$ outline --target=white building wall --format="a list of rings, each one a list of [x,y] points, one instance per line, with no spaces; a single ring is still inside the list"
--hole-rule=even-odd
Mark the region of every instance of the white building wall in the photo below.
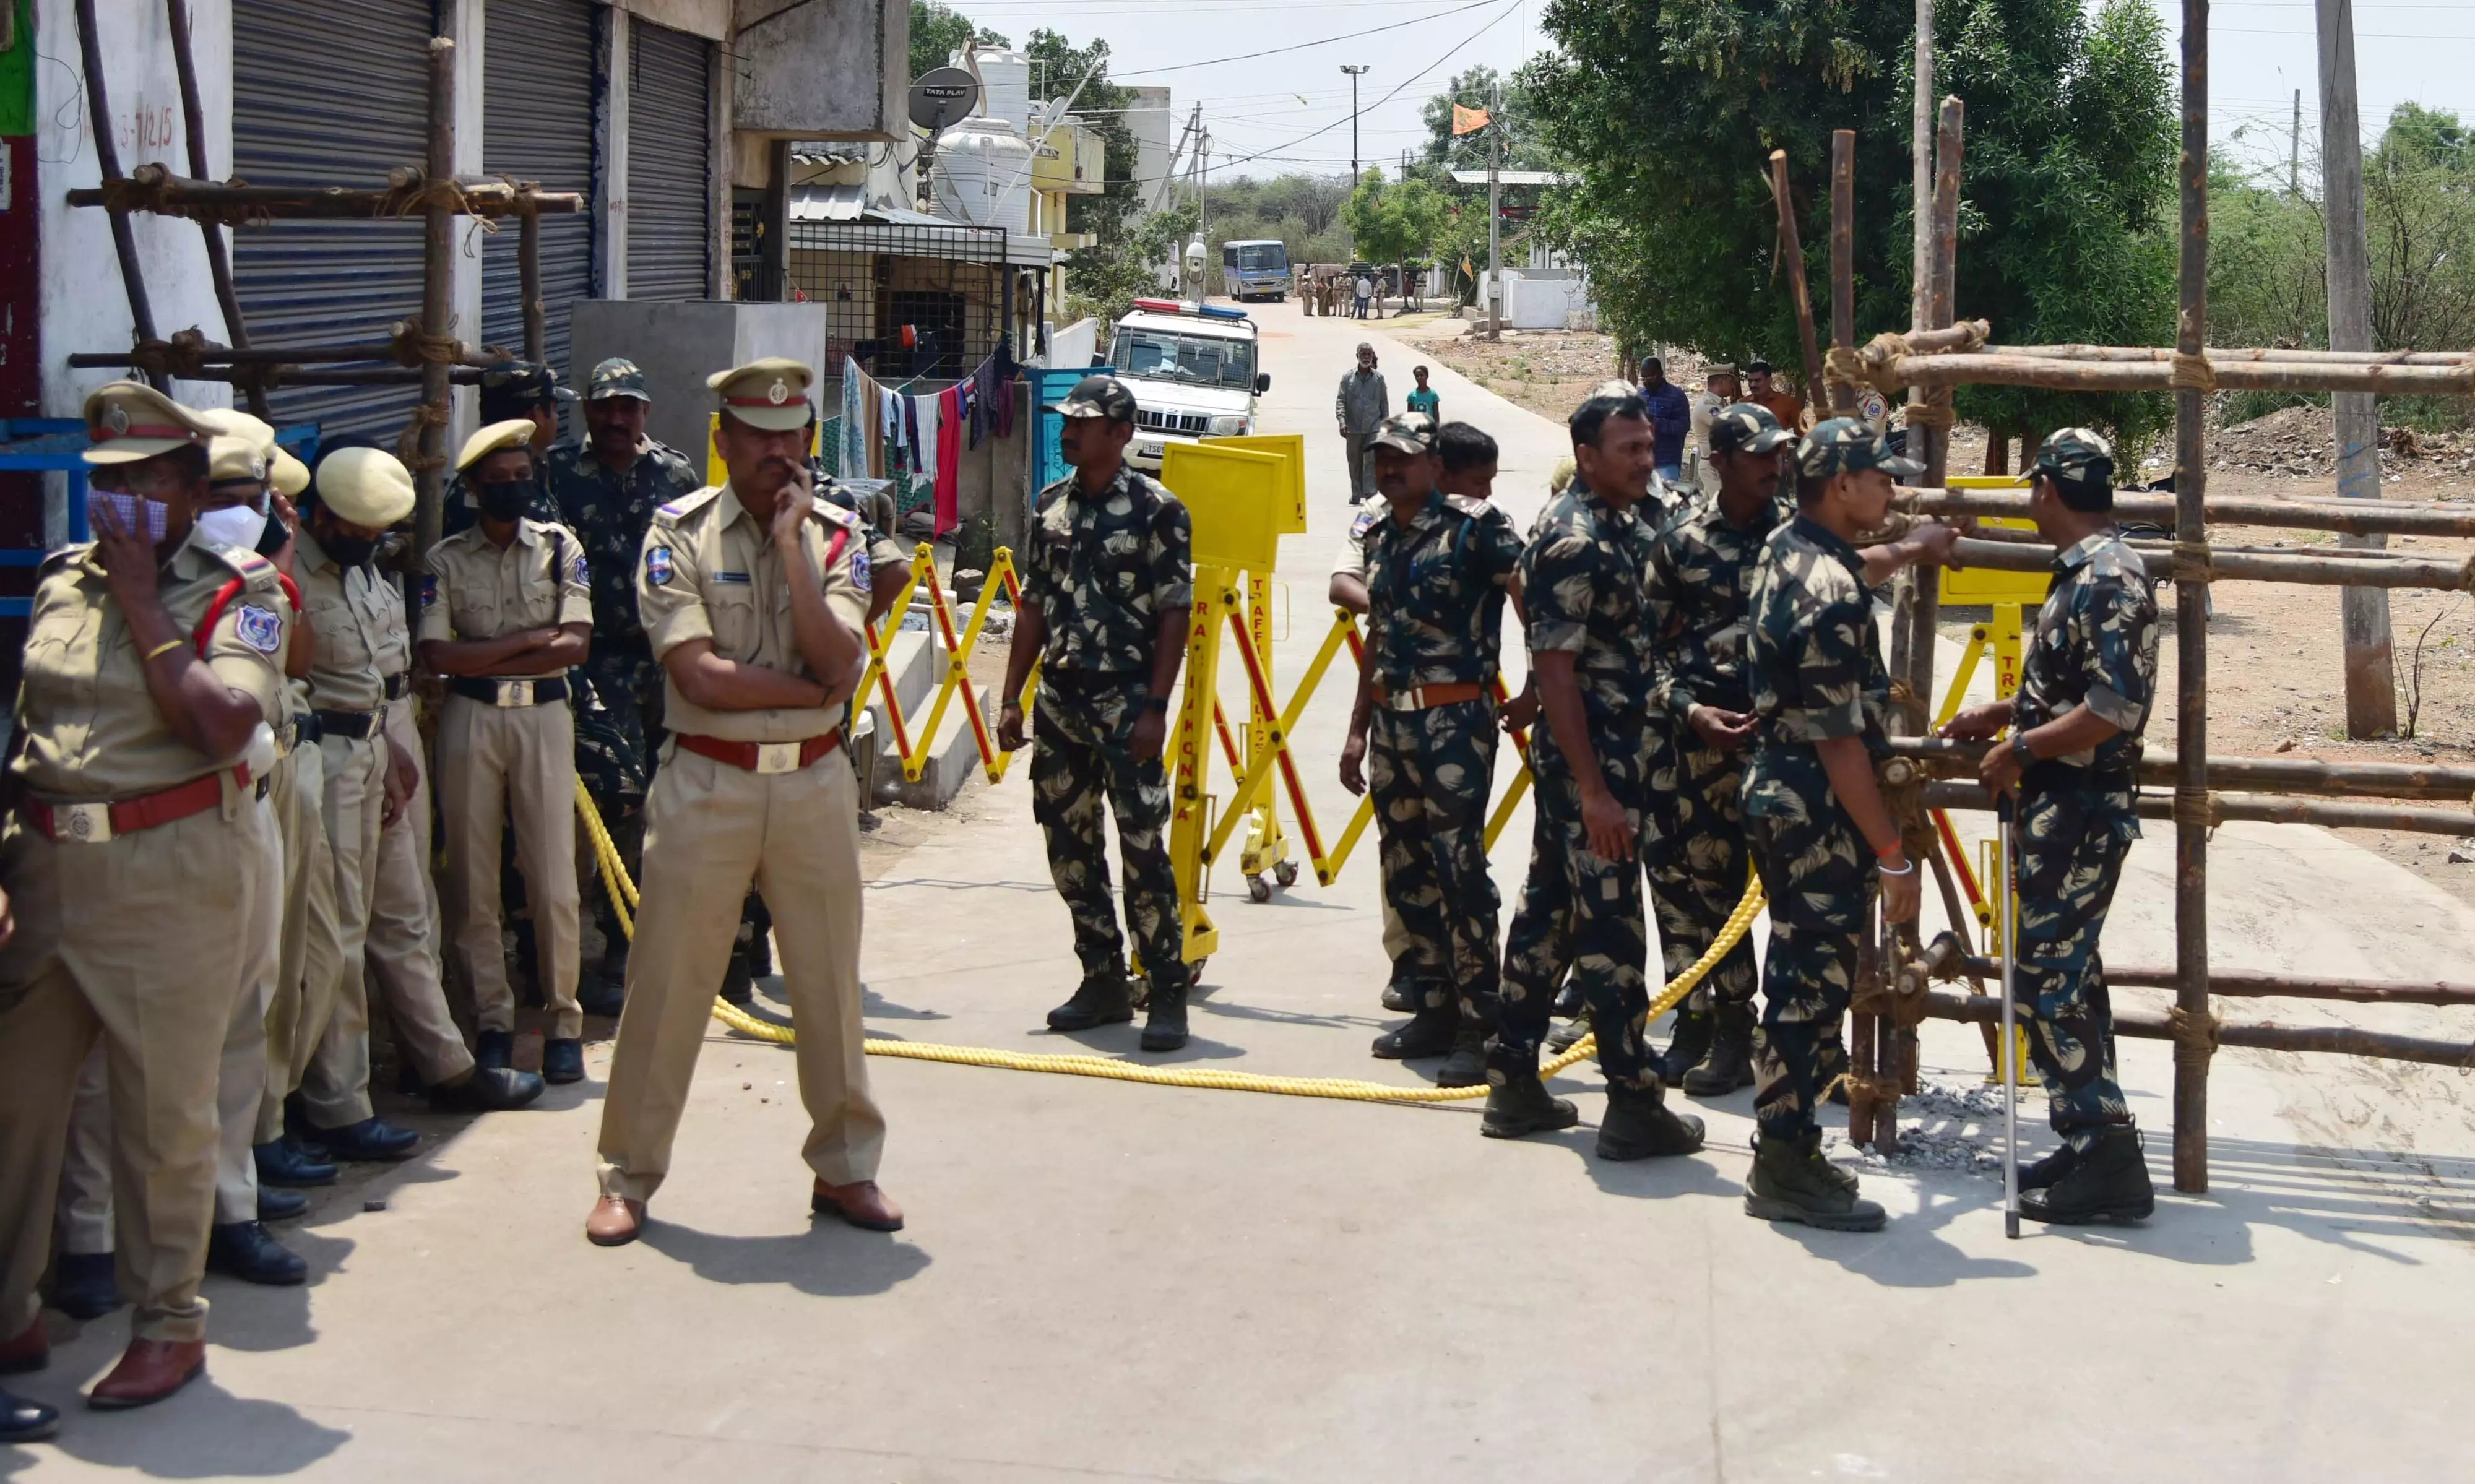
[[[1135,157],[1130,168],[1138,184],[1138,196],[1148,209],[1156,209],[1161,197],[1176,131],[1172,118],[1171,89],[1165,86],[1139,86],[1129,89],[1134,99],[1124,119],[1135,140]],[[1123,161],[1117,168],[1129,168]]]

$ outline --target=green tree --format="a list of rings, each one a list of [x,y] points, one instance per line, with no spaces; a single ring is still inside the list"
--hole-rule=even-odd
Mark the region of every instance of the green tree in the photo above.
[[[1387,182],[1380,169],[1368,169],[1341,212],[1353,235],[1359,257],[1368,262],[1399,264],[1406,284],[1410,261],[1426,259],[1451,210],[1452,201],[1423,179]]]
[[[1456,136],[1451,134],[1454,106],[1487,110],[1499,85],[1502,89],[1501,103],[1491,109],[1492,131],[1502,134],[1504,169],[1554,168],[1553,154],[1540,135],[1539,123],[1527,91],[1506,80],[1493,68],[1479,64],[1460,73],[1422,107],[1421,117],[1429,135],[1422,152],[1425,163],[1438,168],[1483,168],[1487,159],[1490,130]]]
[[[1532,229],[1588,263],[1602,311],[1622,339],[1690,344],[1716,354],[1797,360],[1795,316],[1778,264],[1765,160],[1773,147],[1786,150],[1816,305],[1827,317],[1829,134],[1846,127],[1858,133],[1854,274],[1861,333],[1909,324],[1909,78],[1912,8],[1907,0],[1668,0],[1654,7],[1551,0],[1544,20],[1562,47],[1526,67],[1520,85],[1548,142],[1581,175],[1577,187],[1549,193]],[[2175,113],[2161,22],[2144,0],[2107,0],[2091,14],[2075,0],[1964,0],[1939,16],[1938,85],[1968,103],[1956,304],[1962,316],[1989,318],[2005,342],[2169,343],[2173,317]],[[2010,432],[2091,422],[2135,440],[2164,422],[2166,399],[1972,387],[1960,391],[1960,414]]]
[[[1005,48],[1011,44],[1005,36],[976,24],[967,16],[934,0],[911,0],[909,55],[910,76],[914,81],[933,69],[946,65],[951,55],[974,41],[985,47]]]
[[[1041,28],[1033,31],[1025,50],[1032,62],[1031,96],[1038,102],[1072,100],[1069,111],[1102,140],[1106,182],[1101,193],[1068,196],[1066,231],[1093,234],[1096,245],[1077,251],[1067,261],[1068,289],[1098,299],[1113,299],[1120,285],[1150,271],[1155,258],[1124,259],[1138,250],[1129,228],[1139,205],[1135,141],[1124,113],[1133,101],[1132,91],[1113,85],[1108,77],[1109,43],[1099,38],[1078,48],[1058,32]]]

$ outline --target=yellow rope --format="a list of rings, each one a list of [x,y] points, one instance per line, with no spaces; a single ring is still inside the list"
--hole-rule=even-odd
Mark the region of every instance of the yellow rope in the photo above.
[[[1409,1087],[1349,1079],[1295,1077],[1242,1073],[1212,1068],[1159,1066],[1089,1054],[1038,1054],[870,1038],[863,1043],[867,1055],[1154,1084],[1377,1103],[1439,1104],[1484,1098],[1490,1089],[1484,1087]],[[1746,935],[1765,903],[1761,888],[1754,877],[1707,952],[1664,986],[1648,1008],[1648,1019],[1654,1019],[1681,1002]],[[637,893],[594,804],[579,781],[577,804],[625,931],[634,936],[625,904],[638,901]],[[749,1014],[717,997],[713,1016],[742,1034],[786,1046],[796,1042],[795,1030]],[[1588,1034],[1542,1067],[1542,1077],[1551,1077],[1594,1054],[1595,1034]]]

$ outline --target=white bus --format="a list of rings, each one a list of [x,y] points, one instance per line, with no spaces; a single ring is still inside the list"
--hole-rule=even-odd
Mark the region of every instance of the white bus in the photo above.
[[[1278,240],[1250,240],[1225,242],[1222,251],[1224,293],[1239,303],[1264,296],[1278,303],[1290,291],[1291,280],[1285,243]]]

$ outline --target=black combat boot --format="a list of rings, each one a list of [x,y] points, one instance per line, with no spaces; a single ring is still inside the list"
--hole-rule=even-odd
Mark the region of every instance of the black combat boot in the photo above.
[[[1453,1049],[1462,1017],[1455,1004],[1419,1009],[1409,1022],[1374,1039],[1371,1055],[1380,1059],[1413,1059],[1445,1055]]]
[[[1050,1029],[1062,1032],[1085,1031],[1106,1024],[1123,1023],[1133,1019],[1134,1006],[1127,974],[1123,966],[1113,966],[1107,970],[1087,974],[1069,1000],[1048,1012],[1045,1020]]]
[[[1688,1115],[1679,1116],[1665,1107],[1659,1092],[1638,1090],[1609,1084],[1607,1106],[1597,1136],[1596,1153],[1601,1159],[1621,1161],[1695,1153],[1703,1147],[1705,1128],[1702,1119]]]
[[[1550,1055],[1561,1056],[1593,1031],[1588,1015],[1584,1012],[1576,1015],[1549,1033],[1544,1042],[1545,1049]]]
[[[2019,1171],[2018,1183],[2022,1191],[2047,1189],[2078,1164],[2081,1153],[2067,1141],[2053,1151],[2023,1167]]]
[[[1722,1097],[1754,1082],[1752,1058],[1754,1014],[1751,1005],[1721,1005],[1714,1013],[1712,1034],[1705,1056],[1681,1076],[1680,1084],[1687,1095],[1695,1097]]]
[[[1436,1071],[1436,1085],[1443,1087],[1467,1087],[1483,1085],[1486,1083],[1485,1048],[1490,1033],[1488,1026],[1482,1021],[1464,1018],[1457,1031],[1451,1051]]]
[[[727,1004],[744,1010],[751,1007],[753,1002],[753,975],[748,960],[740,948],[734,946],[727,961],[724,978],[718,996]]]
[[[1380,1001],[1382,1008],[1388,1012],[1407,1014],[1414,1012],[1423,1001],[1424,989],[1412,966],[1406,957],[1402,961],[1396,962]]]
[[[2146,1220],[2154,1210],[2154,1193],[2137,1129],[2109,1129],[2047,1189],[2024,1194],[2021,1201],[2022,1215],[2049,1224],[2134,1223]]]
[[[1139,1041],[1140,1050],[1159,1053],[1181,1050],[1188,1040],[1188,985],[1167,986],[1154,984],[1147,998],[1146,1020]]]
[[[1571,1101],[1551,1096],[1538,1077],[1532,1076],[1508,1082],[1490,1090],[1482,1125],[1483,1135],[1495,1138],[1514,1138],[1540,1131],[1552,1131],[1569,1128],[1578,1122],[1578,1110]]]
[[[1662,1083],[1672,1086],[1680,1084],[1688,1071],[1701,1064],[1712,1043],[1714,1021],[1710,1013],[1680,1007],[1677,1010],[1672,1039],[1668,1049],[1658,1059]]]
[[[1853,1180],[1832,1167],[1820,1152],[1818,1131],[1808,1137],[1779,1138],[1761,1133],[1755,1140],[1755,1159],[1748,1180],[1743,1204],[1747,1214],[1761,1220],[1797,1222],[1826,1229],[1856,1231],[1879,1230],[1887,1219],[1882,1206],[1857,1197]]]

